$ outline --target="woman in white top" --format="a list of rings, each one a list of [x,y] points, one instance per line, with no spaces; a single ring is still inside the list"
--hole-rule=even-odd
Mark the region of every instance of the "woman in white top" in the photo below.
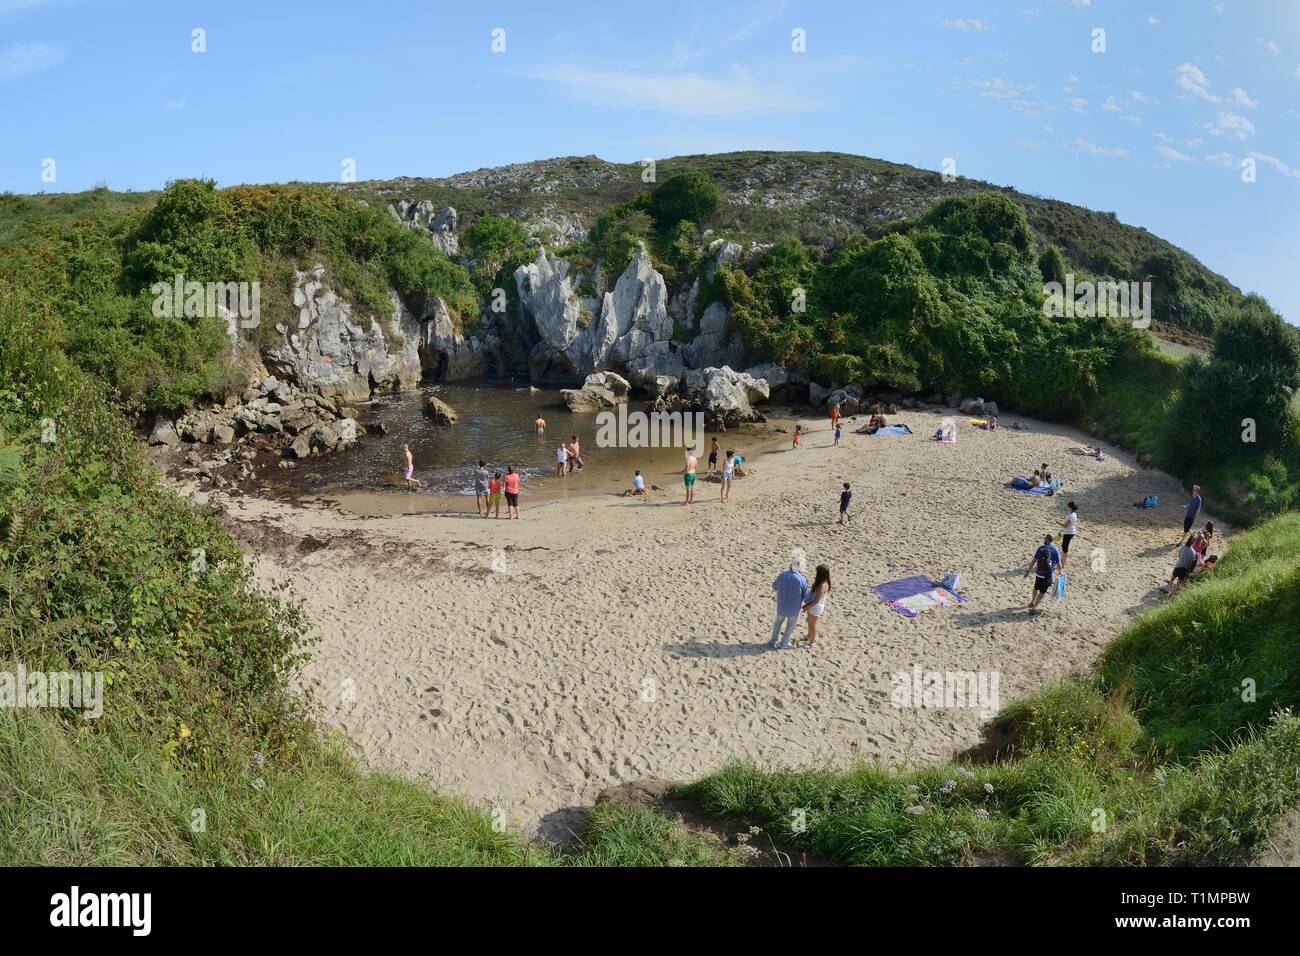
[[[568,457],[568,450],[564,444],[560,444],[557,448],[556,455],[557,477],[564,476]]]
[[[814,580],[809,590],[809,596],[807,601],[804,605],[804,609],[807,614],[808,630],[806,641],[807,646],[812,647],[815,643],[817,632],[817,625],[820,618],[824,613],[831,587],[829,568],[825,565],[817,565]]]
[[[728,499],[735,470],[735,455],[734,450],[729,449],[726,453],[722,473],[722,477],[720,489],[721,500],[725,502]]]
[[[1060,568],[1064,570],[1067,563],[1070,544],[1078,529],[1077,504],[1071,500],[1067,505],[1068,511],[1067,516],[1061,525],[1062,531]]]

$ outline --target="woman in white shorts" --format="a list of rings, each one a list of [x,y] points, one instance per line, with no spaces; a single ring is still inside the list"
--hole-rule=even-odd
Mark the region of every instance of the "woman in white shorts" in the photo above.
[[[809,597],[804,606],[808,621],[808,631],[806,641],[806,645],[810,647],[815,644],[819,619],[824,613],[831,586],[829,568],[825,565],[817,565],[814,581],[809,590]]]
[[[735,459],[734,450],[728,450],[725,456],[722,473],[720,491],[721,500],[724,501],[728,500],[735,471]]]

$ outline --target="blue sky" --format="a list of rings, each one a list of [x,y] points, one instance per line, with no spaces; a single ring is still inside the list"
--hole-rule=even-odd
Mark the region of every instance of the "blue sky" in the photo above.
[[[1183,246],[1245,290],[1260,292],[1293,323],[1300,320],[1300,4],[1291,0],[961,0],[925,3],[872,2],[440,3],[435,0],[162,2],[158,0],[0,0],[0,191],[77,191],[103,180],[115,188],[154,188],[182,176],[210,176],[222,183],[339,179],[344,159],[355,159],[358,179],[437,175],[552,156],[590,153],[615,161],[750,148],[840,150],[937,169],[951,157],[958,173],[1108,211]],[[194,29],[205,30],[207,52],[192,52]],[[1254,160],[1255,182],[1243,182],[1242,160]],[[806,52],[791,50],[794,30],[804,30]],[[505,51],[493,52],[492,30],[504,30]],[[1105,30],[1105,52],[1093,52],[1095,28]],[[46,159],[54,159],[55,182],[41,180]]]

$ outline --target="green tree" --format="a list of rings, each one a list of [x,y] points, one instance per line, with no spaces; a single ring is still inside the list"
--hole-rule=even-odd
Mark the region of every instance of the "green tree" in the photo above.
[[[666,235],[683,219],[702,226],[712,217],[720,201],[720,190],[704,172],[688,172],[674,175],[656,187],[650,195],[648,210],[658,231]]]

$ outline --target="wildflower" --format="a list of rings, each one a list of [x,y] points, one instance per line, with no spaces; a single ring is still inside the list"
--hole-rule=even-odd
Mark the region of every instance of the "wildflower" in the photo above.
[[[950,793],[958,786],[954,780],[949,779],[945,781],[941,788],[944,793]]]
[[[191,735],[190,729],[182,722],[179,729],[179,737],[182,741]]]
[[[905,809],[904,812],[910,815],[919,816],[925,812],[925,807],[921,805],[915,805]]]
[[[994,786],[990,783],[984,783],[984,789],[986,793],[990,794],[994,793]]]
[[[980,818],[984,819],[988,818],[989,814],[987,810],[983,808],[979,808],[975,810],[975,815]]]
[[[265,766],[265,756],[259,751],[254,751],[252,756],[255,763],[260,769]]]

